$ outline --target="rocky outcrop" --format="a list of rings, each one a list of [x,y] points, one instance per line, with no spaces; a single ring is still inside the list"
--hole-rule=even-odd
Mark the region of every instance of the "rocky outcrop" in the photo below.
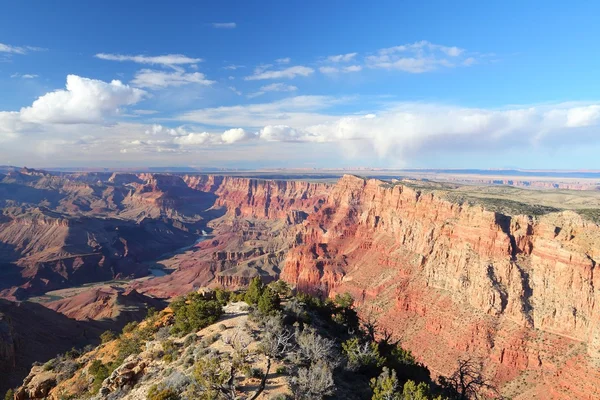
[[[122,390],[129,392],[142,376],[147,365],[147,361],[138,356],[132,356],[123,362],[124,363],[113,371],[109,377],[103,382],[99,392],[102,398],[107,398],[110,394],[110,393]]]
[[[19,387],[15,393],[15,400],[46,399],[50,392],[57,384],[57,373],[50,371],[44,371],[43,367],[37,366],[32,368],[31,373],[23,380],[23,385]]]

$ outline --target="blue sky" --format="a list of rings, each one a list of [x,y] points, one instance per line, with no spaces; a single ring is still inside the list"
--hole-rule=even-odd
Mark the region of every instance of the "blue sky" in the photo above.
[[[34,166],[178,166],[182,165],[240,167],[349,167],[353,166],[459,168],[597,168],[600,82],[599,23],[600,5],[592,2],[505,1],[491,2],[395,2],[306,1],[141,2],[24,1],[3,3],[0,15],[0,163]]]

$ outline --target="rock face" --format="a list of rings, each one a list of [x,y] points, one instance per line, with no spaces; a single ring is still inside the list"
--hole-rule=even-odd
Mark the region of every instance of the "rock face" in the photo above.
[[[325,201],[330,185],[319,183],[311,183],[302,181],[266,180],[231,177],[218,177],[205,175],[203,176],[187,176],[183,178],[189,186],[198,190],[214,192],[218,197],[216,201],[216,206],[224,206],[237,217],[274,219],[287,218],[290,211],[314,212],[318,209],[319,205]]]
[[[115,326],[123,325],[127,322],[143,319],[147,314],[148,308],[160,309],[166,306],[161,301],[141,294],[134,290],[128,290],[118,287],[103,287],[93,288],[74,296],[46,303],[45,306],[62,314],[70,318],[83,321],[90,320],[111,320],[115,321]]]
[[[38,171],[8,171],[1,177],[0,194],[7,198],[0,225],[1,282],[19,281],[1,294],[16,297],[22,292],[44,291],[61,281],[78,282],[74,277],[110,271],[111,276],[180,244],[191,244],[189,232],[211,231],[204,241],[160,262],[173,273],[130,285],[139,293],[167,298],[214,284],[233,288],[246,285],[257,274],[268,280],[280,277],[301,289],[330,296],[346,291],[352,293],[363,315],[375,316],[381,325],[395,333],[410,350],[436,374],[451,374],[458,358],[468,355],[485,360],[485,374],[496,382],[505,395],[513,398],[600,399],[600,323],[597,264],[600,260],[600,227],[573,212],[500,212],[497,197],[491,204],[471,204],[449,196],[442,190],[344,176],[336,184],[254,179],[210,175],[104,174],[57,177]],[[78,303],[64,301],[52,306],[76,317]],[[95,305],[112,297],[90,292]],[[103,314],[90,305],[85,314]],[[37,210],[22,200],[34,198]],[[11,348],[0,346],[8,356]]]
[[[55,387],[57,382],[57,378],[56,373],[49,371],[44,371],[43,367],[37,366],[38,367],[33,367],[30,373],[25,379],[22,386],[15,392],[15,400],[43,399],[47,398],[48,394],[50,393],[51,389]]]
[[[590,399],[600,396],[594,385],[600,382],[600,376],[593,367],[599,358],[600,320],[595,306],[598,302],[596,264],[600,258],[600,227],[567,210],[535,216],[491,211],[493,207],[458,202],[436,190],[423,190],[404,185],[346,176],[333,185],[270,181],[226,177],[188,176],[183,179],[194,189],[212,191],[218,196],[216,203],[227,208],[228,221],[216,227],[216,239],[200,246],[195,256],[205,255],[167,277],[148,283],[149,293],[160,293],[161,287],[179,287],[175,282],[195,282],[196,287],[214,283],[232,287],[243,285],[257,273],[284,279],[303,290],[330,295],[347,291],[353,294],[363,313],[376,316],[382,325],[394,331],[412,351],[436,373],[451,374],[458,358],[470,355],[485,360],[485,371],[509,396],[527,398],[547,392],[551,398],[567,398],[574,393]],[[279,248],[279,256],[271,254],[272,266],[268,271],[251,261],[262,255],[268,243],[283,236],[287,238]],[[284,222],[286,228],[274,232],[275,221]],[[248,239],[253,235],[264,239],[261,245]]]
[[[461,205],[447,200],[433,192],[424,192],[401,185],[386,185],[381,181],[345,176],[332,190],[325,204],[304,222],[301,237],[295,247],[288,253],[281,277],[303,289],[328,294],[350,291],[359,302],[363,312],[375,314],[384,325],[394,330],[408,347],[436,372],[450,374],[456,359],[466,352],[487,359],[486,372],[501,384],[507,384],[526,370],[534,370],[558,394],[573,390],[570,374],[584,374],[588,380],[600,378],[592,367],[562,369],[565,365],[592,365],[599,357],[598,342],[600,323],[596,306],[600,297],[594,288],[600,283],[594,273],[600,254],[600,227],[571,212],[556,213],[534,218],[520,215],[511,216],[485,210],[480,206]],[[597,398],[599,389],[591,389],[584,398]],[[554,375],[559,369],[561,373],[557,380]]]
[[[109,377],[104,381],[99,392],[102,398],[107,398],[110,393],[121,390],[129,390],[134,386],[144,373],[146,366],[146,361],[141,359],[141,357],[133,356],[126,360],[123,364],[113,371]]]
[[[88,344],[98,342],[97,338],[107,328],[101,324],[94,321],[90,322],[76,321],[36,303],[16,303],[0,299],[0,377],[0,392],[4,393],[8,388],[18,386],[26,375],[34,362],[44,362],[74,347],[80,348]],[[32,397],[35,394],[27,395],[32,398],[44,398],[43,389],[46,379],[34,381],[31,386],[31,392],[42,397]]]

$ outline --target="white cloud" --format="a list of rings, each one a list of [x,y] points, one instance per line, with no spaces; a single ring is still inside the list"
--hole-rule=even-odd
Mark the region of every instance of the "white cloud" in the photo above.
[[[327,57],[327,61],[334,63],[347,62],[348,62],[352,60],[356,57],[357,53],[349,53],[345,54],[335,55]]]
[[[206,132],[200,133],[189,133],[188,135],[184,136],[177,137],[174,139],[174,143],[185,146],[194,146],[208,144],[211,140],[211,134]]]
[[[17,54],[22,55],[26,54],[31,51],[41,51],[45,49],[43,49],[38,47],[28,46],[14,46],[1,43],[0,44],[0,53],[2,53]]]
[[[566,124],[567,127],[586,127],[598,124],[600,123],[600,105],[591,105],[593,106],[581,107],[577,107],[569,109],[566,116],[567,119]]]
[[[138,110],[133,110],[133,113],[139,115],[151,115],[156,114],[159,112],[155,110],[151,110],[137,109]]]
[[[38,75],[36,74],[24,74],[16,73],[11,75],[11,78],[15,78],[30,79],[34,79],[38,77]]]
[[[229,86],[228,88],[236,94],[240,96],[242,95],[242,92],[238,90],[237,89],[237,88],[233,86]]]
[[[358,65],[350,65],[352,66],[340,67],[336,67],[328,66],[320,67],[319,70],[321,73],[326,74],[332,75],[333,74],[343,73],[358,72],[362,70],[362,66]]]
[[[296,86],[283,84],[284,83],[275,83],[263,86],[256,92],[248,95],[249,98],[254,98],[262,95],[268,92],[288,92],[295,91],[298,89]]]
[[[315,96],[296,96],[269,103],[265,103],[209,108],[191,111],[175,117],[177,120],[194,122],[207,125],[230,127],[259,128],[266,125],[286,125],[300,127],[324,122],[337,118],[336,116],[323,114],[323,111],[334,105],[350,101],[345,97]]]
[[[281,58],[274,60],[279,64],[289,64],[291,62],[291,58],[287,57],[285,58]]]
[[[267,85],[261,87],[260,89],[261,91],[270,92],[288,92],[297,90],[297,87],[292,85],[288,85],[281,83],[275,83]]]
[[[235,129],[230,129],[224,132],[221,136],[221,140],[223,143],[230,144],[250,140],[256,138],[257,136],[248,132],[241,128],[233,128]]]
[[[146,130],[145,133],[147,135],[154,135],[165,134],[171,136],[185,136],[190,133],[183,127],[171,128],[166,127],[159,124],[154,124],[151,128]]]
[[[435,105],[405,104],[383,112],[376,116],[370,115],[355,117],[344,117],[332,123],[305,127],[306,131],[311,133],[310,141],[343,142],[361,141],[370,145],[379,157],[413,154],[426,150],[448,151],[518,147],[562,144],[572,142],[595,140],[595,131],[600,123],[600,105],[577,106],[563,105],[494,110],[463,108]]]
[[[180,54],[171,54],[155,56],[133,55],[110,54],[104,53],[99,53],[94,56],[100,59],[112,61],[118,61],[120,62],[127,61],[144,64],[171,66],[190,64],[195,64],[204,61],[200,58],[193,58]]]
[[[366,57],[366,64],[371,68],[378,68],[394,70],[399,70],[411,73],[421,73],[433,71],[442,68],[450,68],[460,66],[470,66],[476,62],[475,56],[469,56],[465,50],[454,46],[446,46],[434,44],[427,41],[421,41],[410,44],[381,49],[374,55]]]
[[[222,29],[233,29],[237,27],[237,24],[234,22],[228,22],[224,23],[212,23],[213,28]]]
[[[223,69],[228,70],[236,70],[241,68],[245,68],[245,66],[244,65],[240,65],[230,64],[232,65],[228,65],[224,67],[223,68]]]
[[[345,67],[343,69],[344,72],[358,72],[362,70],[362,66],[358,65],[353,65]]]
[[[99,122],[105,117],[117,114],[120,106],[133,105],[142,100],[146,94],[143,90],[132,88],[117,80],[108,83],[98,80],[83,78],[76,75],[67,76],[66,90],[62,89],[48,93],[40,97],[29,107],[22,108],[19,115],[23,121],[39,123],[90,123]]]
[[[203,73],[198,72],[188,73],[181,71],[168,72],[156,70],[143,69],[137,72],[134,78],[131,82],[135,86],[144,88],[155,89],[163,88],[173,86],[175,87],[189,84],[198,84],[206,86],[213,84],[215,81],[208,80]]]
[[[332,74],[337,73],[339,72],[339,68],[329,66],[319,67],[319,71],[324,74]]]
[[[321,137],[302,130],[296,129],[286,125],[268,125],[261,129],[258,134],[260,139],[263,140],[272,142],[274,141],[291,142],[319,141]]]
[[[295,66],[280,70],[266,70],[261,67],[257,68],[254,75],[243,78],[246,80],[256,80],[279,79],[291,79],[297,76],[303,76],[305,77],[310,75],[315,71],[312,68],[303,66]]]

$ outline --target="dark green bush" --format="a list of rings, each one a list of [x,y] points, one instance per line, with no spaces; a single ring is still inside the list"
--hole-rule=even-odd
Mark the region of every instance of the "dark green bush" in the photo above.
[[[101,387],[103,382],[110,374],[110,369],[99,360],[94,360],[89,367],[88,370],[89,375],[93,378],[91,393],[97,393]]]
[[[260,277],[256,277],[252,279],[252,280],[246,292],[245,297],[245,301],[249,304],[254,305],[258,304],[260,298],[263,293],[265,287]]]
[[[108,330],[103,333],[100,335],[101,343],[107,343],[117,338],[114,332],[109,330]]]
[[[265,315],[270,315],[276,312],[280,309],[280,297],[273,290],[266,286],[263,291],[259,298],[257,307],[259,312]]]
[[[175,321],[172,332],[176,334],[185,334],[197,331],[216,322],[222,314],[223,310],[220,302],[216,300],[207,300],[199,294],[193,293],[184,298],[175,301],[170,305],[174,312]]]
[[[180,397],[176,390],[162,385],[154,385],[150,387],[150,388],[147,394],[147,400],[179,400]]]

